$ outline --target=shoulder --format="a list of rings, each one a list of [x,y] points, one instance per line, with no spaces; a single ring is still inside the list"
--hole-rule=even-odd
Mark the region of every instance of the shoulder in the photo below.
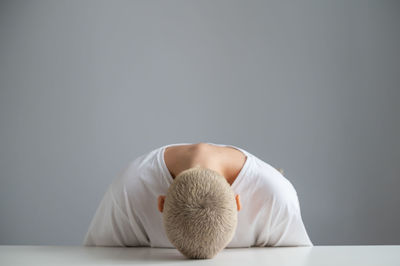
[[[254,162],[254,169],[257,182],[258,190],[262,190],[262,194],[264,195],[264,200],[271,203],[277,207],[285,207],[298,209],[299,207],[297,192],[295,188],[291,182],[279,171],[275,168],[269,164],[255,157]]]
[[[161,148],[158,148],[141,154],[134,159],[129,161],[125,167],[120,170],[117,175],[114,179],[112,185],[116,188],[120,188],[127,189],[131,190],[146,182],[151,181],[153,176],[159,176],[161,171],[160,160],[160,154]]]

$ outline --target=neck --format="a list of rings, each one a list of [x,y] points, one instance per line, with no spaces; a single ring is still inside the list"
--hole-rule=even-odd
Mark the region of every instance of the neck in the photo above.
[[[181,172],[187,169],[198,166],[210,169],[215,171],[224,177],[231,186],[239,173],[245,159],[244,155],[239,150],[227,148],[207,147],[199,149],[192,148],[191,146],[184,146],[182,147],[177,147],[167,148],[165,152],[165,161],[172,176],[174,178]]]

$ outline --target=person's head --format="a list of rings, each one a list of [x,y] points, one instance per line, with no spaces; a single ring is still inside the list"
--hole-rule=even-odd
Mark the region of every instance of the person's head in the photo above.
[[[238,194],[235,199],[234,193],[226,179],[221,175],[215,171],[207,168],[197,167],[193,167],[182,172],[175,177],[174,181],[169,188],[166,196],[159,196],[158,201],[159,209],[163,214],[163,221],[166,234],[171,243],[184,255],[189,258],[196,259],[208,259],[212,258],[229,244],[233,237],[237,226],[237,213],[240,208],[240,204]]]

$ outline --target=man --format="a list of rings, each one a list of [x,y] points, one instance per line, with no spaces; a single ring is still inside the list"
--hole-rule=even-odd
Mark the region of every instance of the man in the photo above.
[[[212,258],[221,250],[226,247],[277,246],[312,246],[302,220],[297,194],[292,184],[276,169],[245,150],[232,145],[208,143],[179,143],[162,146],[138,157],[110,185],[95,214],[85,238],[84,245],[89,246],[143,246],[176,248],[184,255],[190,258]]]

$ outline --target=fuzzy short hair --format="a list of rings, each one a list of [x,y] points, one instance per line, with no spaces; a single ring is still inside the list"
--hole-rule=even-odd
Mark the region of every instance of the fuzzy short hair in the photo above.
[[[207,168],[197,167],[187,169],[179,174],[169,188],[164,202],[163,221],[166,234],[171,243],[185,256],[192,259],[210,259],[226,247],[233,238],[237,224],[237,207],[233,191],[225,178],[215,171]]]

